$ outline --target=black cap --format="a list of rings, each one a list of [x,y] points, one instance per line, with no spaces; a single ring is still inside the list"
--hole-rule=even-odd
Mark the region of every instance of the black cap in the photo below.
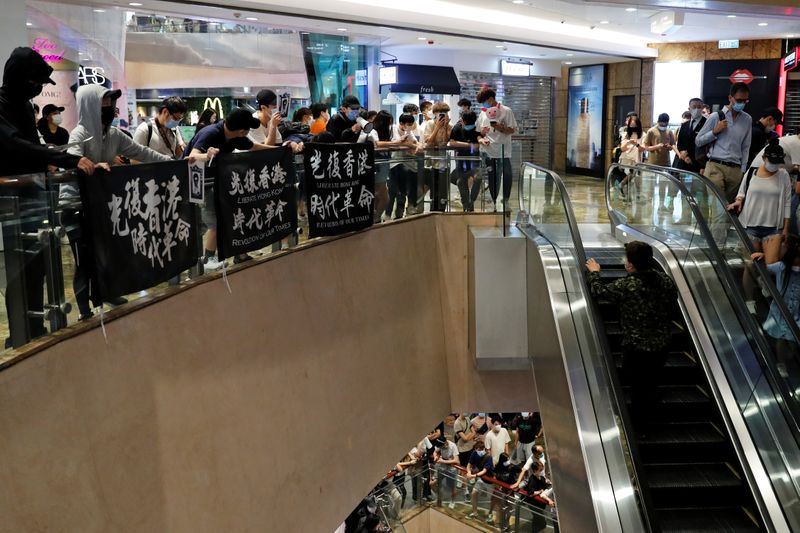
[[[763,155],[763,159],[770,162],[774,164],[785,164],[785,153],[784,149],[780,145],[778,139],[771,139],[768,144],[764,151]]]
[[[263,89],[257,93],[256,100],[257,104],[260,106],[262,105],[267,106],[277,105],[277,94],[273,91],[269,89]]]
[[[661,113],[658,117],[657,123],[666,123],[668,124],[670,119],[669,115],[666,113]]]
[[[260,121],[251,114],[251,112],[243,108],[234,108],[227,116],[224,120],[225,125],[229,131],[233,131],[248,130],[258,128],[260,125]]]
[[[628,118],[634,116],[638,117],[638,112],[634,111],[631,111],[627,113],[626,118]]]
[[[53,104],[46,104],[42,110],[42,114],[45,118],[46,117],[52,113],[56,113],[57,112],[59,113],[64,111],[66,109],[63,107],[57,106]]]
[[[119,89],[115,90],[109,90],[104,93],[103,98],[109,97],[113,101],[117,100],[121,97],[122,91]]]
[[[359,102],[358,98],[352,95],[348,95],[343,98],[342,103],[342,107],[354,109],[352,108],[360,108],[361,106],[360,102]]]
[[[762,114],[762,118],[768,117],[772,117],[775,121],[776,124],[782,124],[783,118],[783,112],[776,107],[771,107],[764,110]]]

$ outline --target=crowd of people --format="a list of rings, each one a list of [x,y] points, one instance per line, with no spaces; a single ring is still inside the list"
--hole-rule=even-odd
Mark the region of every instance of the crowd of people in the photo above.
[[[555,498],[547,469],[547,460],[543,443],[543,431],[541,418],[538,412],[518,413],[453,413],[419,441],[394,467],[388,476],[376,488],[376,493],[389,495],[389,515],[398,516],[409,499],[420,504],[432,503],[438,500],[447,508],[457,513],[461,511],[467,520],[485,519],[486,525],[500,527],[502,523],[510,531],[509,520],[513,510],[503,502],[518,500],[533,508],[529,532],[543,531],[549,522],[557,529],[556,514]],[[488,500],[488,512],[484,517],[479,506],[481,499]]]
[[[307,142],[371,142],[376,146],[375,223],[423,212],[425,196],[431,194],[430,210],[445,211],[450,184],[458,186],[464,211],[473,211],[485,173],[495,212],[500,191],[507,202],[511,187],[511,135],[517,130],[513,111],[499,102],[493,88],[483,87],[476,99],[482,110],[476,114],[470,101],[463,99],[459,102],[460,117],[452,126],[447,103],[426,101],[406,105],[397,120],[388,112],[366,110],[354,95],[345,96],[335,114],[323,102],[295,110],[291,118],[278,112],[278,95],[271,89],[260,90],[255,98],[255,111],[242,107],[231,110],[222,121],[212,109],[206,109],[198,119],[194,137],[186,143],[178,126],[185,123],[188,112],[186,103],[176,95],[164,99],[154,116],[143,120],[132,133],[120,121],[117,103],[122,91],[99,85],[78,86],[75,95],[79,124],[70,132],[63,127],[62,107],[50,102],[40,110],[31,103],[52,80],[52,69],[34,49],[23,47],[15,49],[6,63],[0,95],[0,142],[4,155],[0,164],[0,176],[10,176],[76,168],[90,176],[99,168],[108,171],[113,166],[174,160],[211,161],[216,154],[286,147],[301,155]],[[58,198],[63,208],[61,216],[75,260],[74,290],[81,320],[92,317],[86,262],[90,256],[80,225],[79,189],[75,183],[61,185]],[[41,312],[43,304],[44,259],[39,246],[31,244],[25,279],[28,311]],[[203,264],[206,270],[218,270],[224,265],[217,256],[214,192],[208,189],[201,219],[205,227]],[[45,333],[42,317],[29,316],[30,338],[35,338]],[[455,168],[429,156],[441,155],[446,148],[461,156]],[[34,187],[16,187],[14,194],[33,201],[38,193]],[[298,211],[302,223],[305,213],[301,178]],[[249,256],[238,256],[233,262],[247,260]],[[9,278],[9,285],[20,282]],[[33,226],[20,229],[35,231]]]

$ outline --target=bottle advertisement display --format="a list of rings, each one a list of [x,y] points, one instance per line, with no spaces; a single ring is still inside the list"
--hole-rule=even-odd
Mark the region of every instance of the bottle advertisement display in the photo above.
[[[605,65],[571,67],[569,72],[568,93],[567,156],[567,171],[603,177],[603,136]]]

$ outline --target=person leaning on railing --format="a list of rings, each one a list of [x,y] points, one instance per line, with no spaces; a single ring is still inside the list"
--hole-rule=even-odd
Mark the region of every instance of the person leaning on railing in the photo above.
[[[493,476],[494,472],[494,466],[491,455],[487,453],[483,442],[477,442],[475,446],[467,467],[466,477],[468,485],[472,486],[471,497],[472,513],[466,516],[469,519],[475,519],[479,517],[477,506],[480,490],[487,492],[493,489],[491,484],[483,480],[483,476]]]
[[[23,174],[46,172],[48,167],[69,169],[78,168],[91,175],[98,165],[91,159],[48,148],[40,143],[34,112],[30,100],[40,94],[45,84],[56,84],[50,77],[53,70],[38,53],[27,47],[15,48],[5,65],[2,86],[0,90],[0,152],[4,155],[0,160],[0,176],[7,177]],[[8,315],[43,311],[44,297],[43,289],[45,273],[44,255],[38,242],[26,242],[25,247],[25,258],[22,276],[12,274],[6,269],[7,277],[6,303]],[[38,186],[16,183],[13,187],[3,186],[0,195],[20,198],[20,208],[25,211],[29,202],[41,201],[41,190]],[[27,316],[30,339],[45,334],[43,318]],[[14,304],[10,294],[22,291],[26,294],[27,309],[11,309]],[[21,223],[19,229],[25,233],[35,233],[41,226],[28,215],[27,222]],[[25,281],[25,288],[19,288],[23,277]]]

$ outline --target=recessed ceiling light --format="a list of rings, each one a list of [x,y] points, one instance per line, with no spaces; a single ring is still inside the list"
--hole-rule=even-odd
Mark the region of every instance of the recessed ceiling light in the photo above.
[[[571,65],[574,63],[570,61],[565,61],[564,64],[567,65]]]
[[[337,28],[337,31],[344,32],[349,31],[345,28]]]
[[[428,40],[426,39],[428,38],[424,37],[421,36],[417,38],[417,40],[424,41]]]
[[[794,34],[790,34],[785,37],[789,38],[794,38],[795,36]]]
[[[105,11],[105,9],[94,9],[93,11],[96,13],[104,13]]]
[[[728,15],[727,18],[737,18],[737,15]]]
[[[512,0],[512,3],[515,4],[520,5],[518,4],[523,4],[525,0]]]
[[[626,12],[633,12],[637,11],[637,8],[631,7],[625,9]]]
[[[604,20],[600,21],[600,24],[609,24],[609,21],[607,20]]]
[[[762,22],[758,24],[758,26],[763,27],[769,26],[768,25],[768,23],[764,22]]]
[[[256,21],[259,19],[256,17],[246,17],[246,20],[251,21]]]
[[[504,48],[504,45],[496,45],[496,48]]]
[[[144,4],[137,2],[129,2],[129,6],[136,7],[140,7]]]
[[[566,56],[568,57],[572,57],[575,55],[572,53],[567,53]]]
[[[26,26],[30,27],[34,25],[30,22],[26,22]]]

